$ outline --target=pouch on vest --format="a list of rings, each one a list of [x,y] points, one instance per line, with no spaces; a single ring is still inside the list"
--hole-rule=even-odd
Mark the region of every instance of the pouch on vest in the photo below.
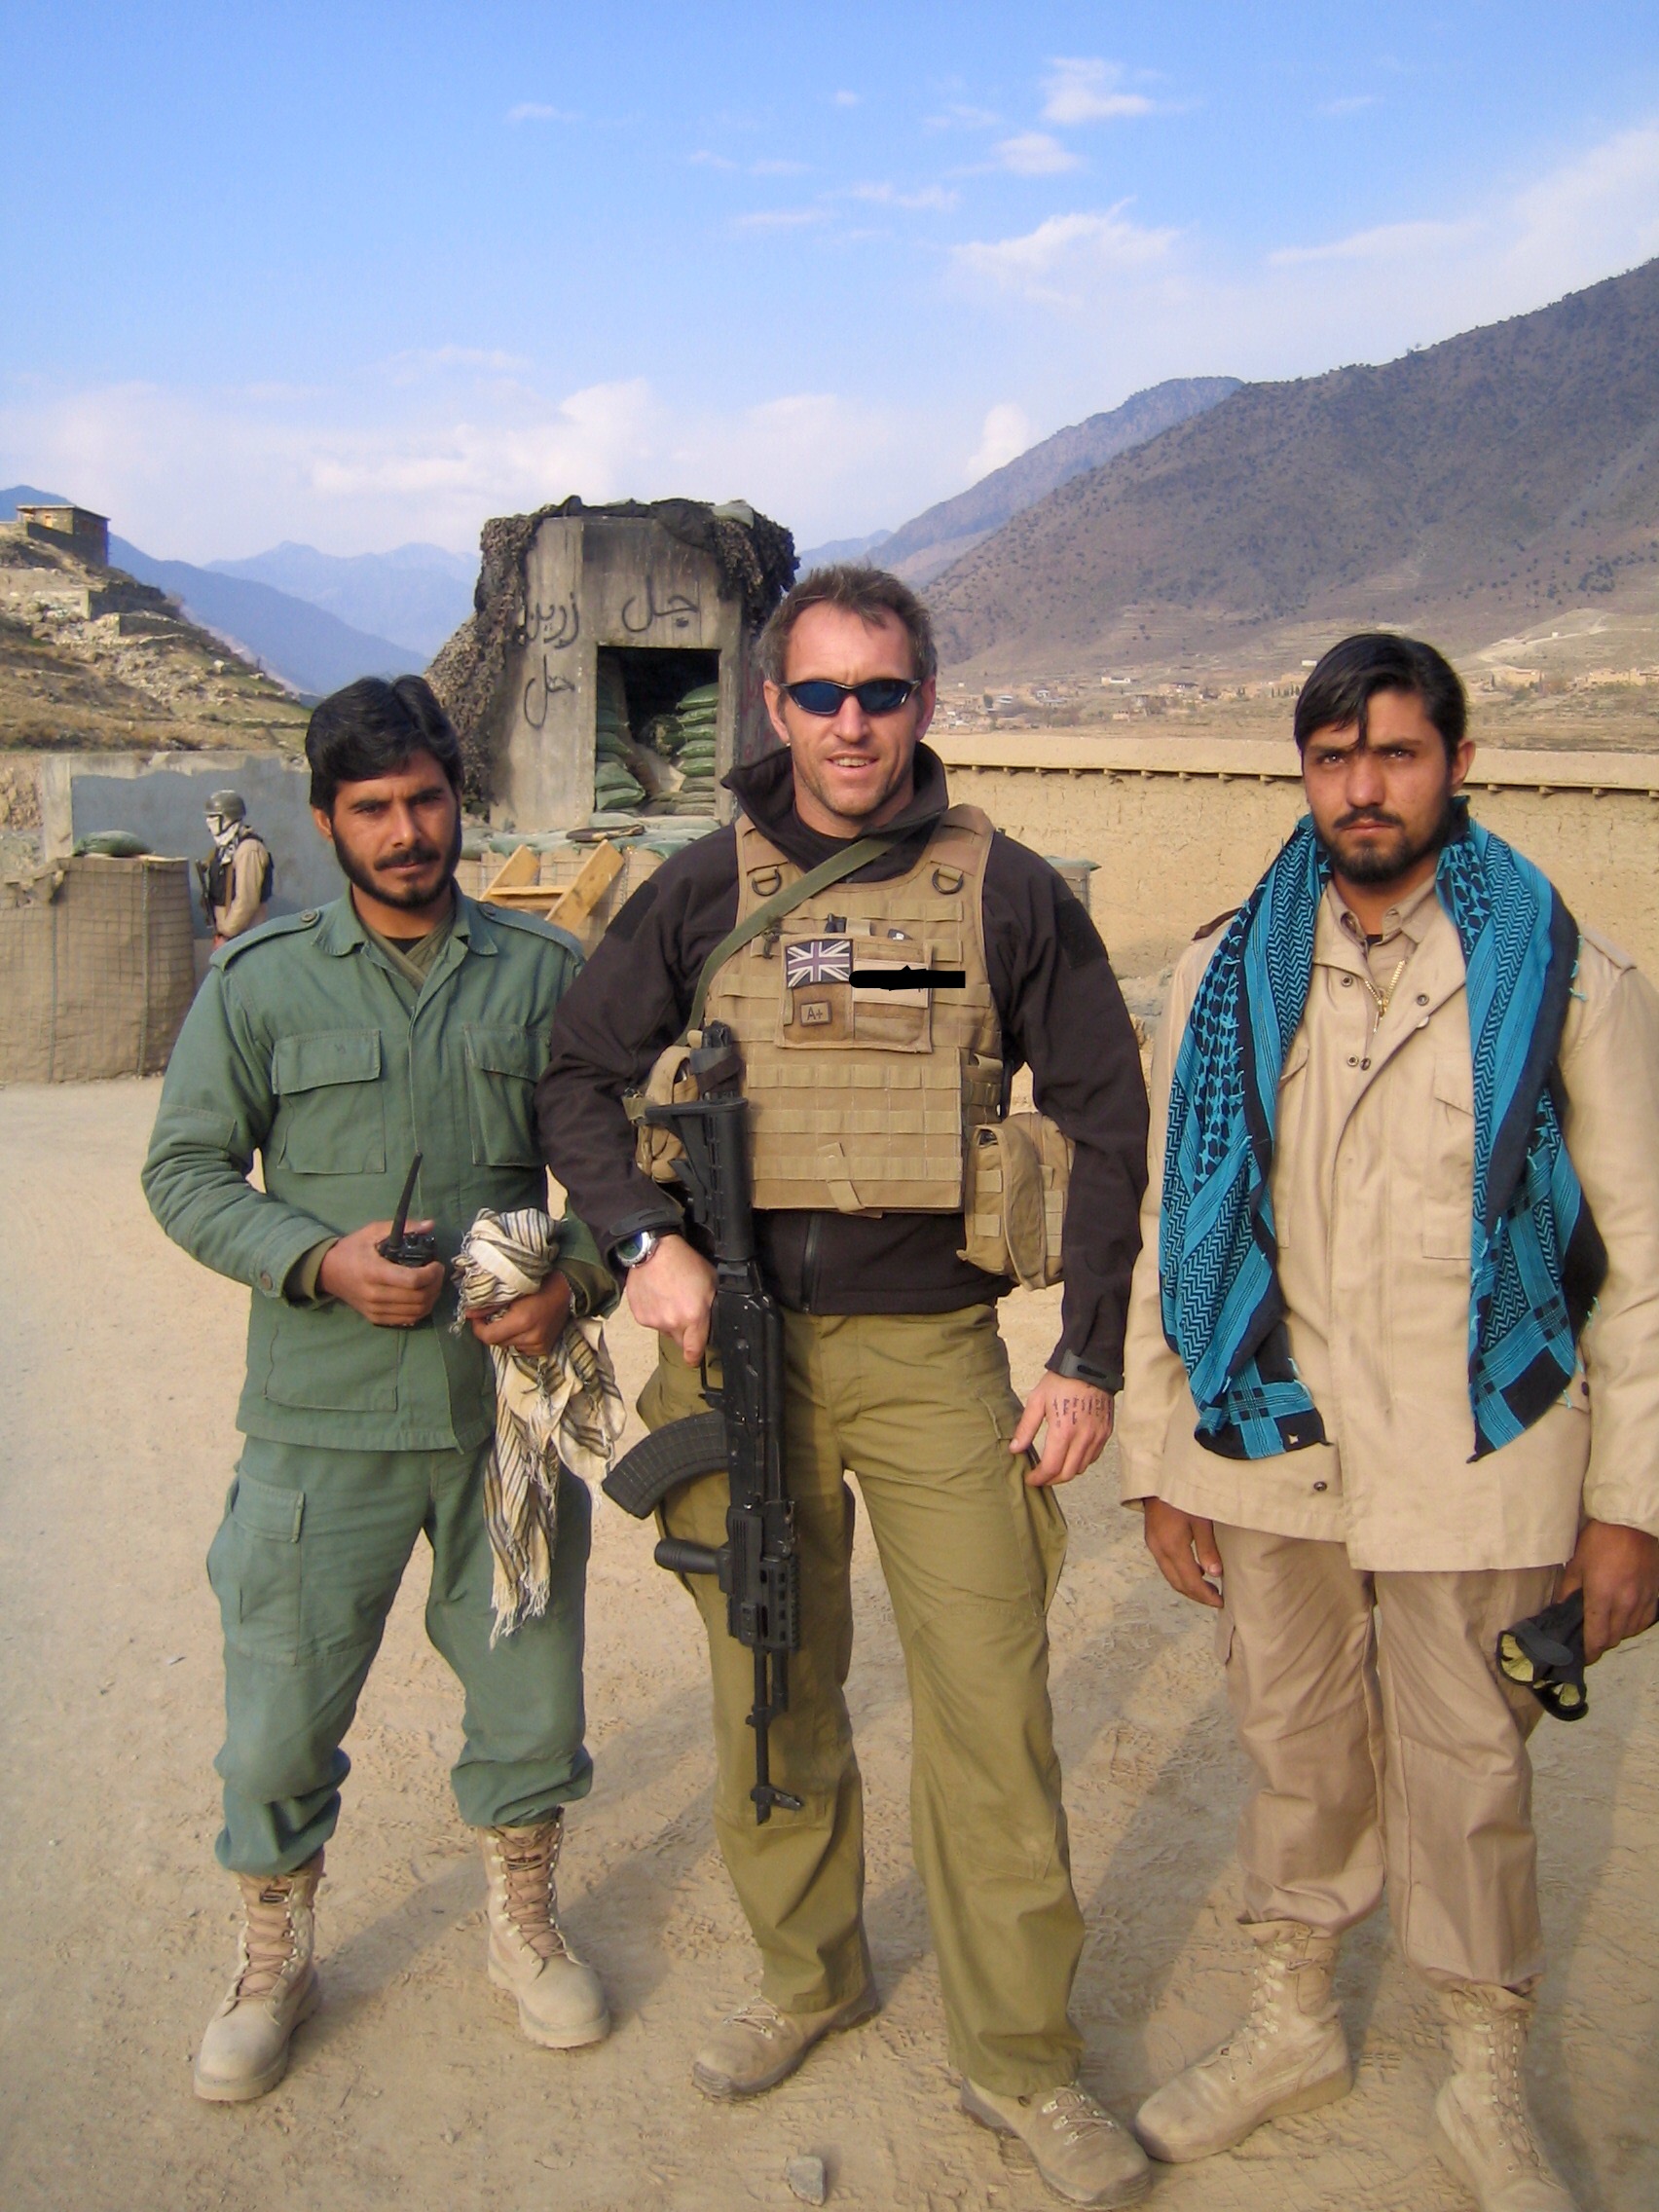
[[[983,1124],[973,1131],[969,1146],[964,1211],[967,1241],[958,1256],[989,1273],[1012,1277],[1028,1290],[1047,1287],[1062,1278],[1061,1244],[1073,1145],[1049,1118],[1033,1111]]]
[[[702,1042],[698,1031],[661,1051],[643,1090],[625,1096],[624,1107],[636,1125],[636,1165],[659,1184],[675,1183],[674,1163],[684,1155],[682,1142],[671,1130],[654,1125],[644,1119],[644,1108],[648,1104],[687,1103],[696,1099],[698,1091],[688,1070],[689,1052]]]

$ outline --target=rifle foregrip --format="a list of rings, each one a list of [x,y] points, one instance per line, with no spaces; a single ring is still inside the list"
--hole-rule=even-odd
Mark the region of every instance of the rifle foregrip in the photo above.
[[[607,1496],[638,1520],[647,1518],[670,1491],[689,1480],[727,1469],[728,1452],[724,1419],[719,1413],[710,1412],[674,1421],[645,1438],[621,1458],[601,1485]]]

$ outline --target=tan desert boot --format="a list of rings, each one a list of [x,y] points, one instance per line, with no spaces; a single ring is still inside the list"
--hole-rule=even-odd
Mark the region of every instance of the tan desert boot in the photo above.
[[[489,1899],[489,1979],[517,1999],[521,2030],[532,2043],[548,2048],[573,2048],[603,2041],[610,2029],[606,2001],[597,1973],[571,1953],[558,1923],[555,1878],[563,1832],[562,1815],[528,1826],[489,1828],[481,1831]]]
[[[853,2026],[880,2009],[873,1985],[839,2006],[812,2011],[785,2013],[763,1997],[753,1998],[716,2029],[694,2059],[692,2073],[696,2085],[708,2096],[725,2101],[762,2093],[794,2072],[812,2046],[829,2033]]]
[[[287,2070],[290,2042],[295,2028],[316,2009],[321,1994],[313,1965],[315,1891],[324,1869],[322,1850],[290,1874],[267,1877],[238,1876],[244,1908],[237,1975],[207,2026],[194,2067],[195,2095],[209,2101],[237,2102],[259,2098],[276,2085]]]
[[[997,2094],[965,2080],[960,2090],[961,2111],[995,2132],[1019,2139],[1030,2154],[1041,2178],[1051,2191],[1071,2203],[1093,2207],[1126,2206],[1140,2201],[1152,2188],[1152,2172],[1145,2155],[1131,2133],[1120,2125],[1090,2094],[1075,2083],[1019,2097]]]
[[[1554,2170],[1533,2134],[1526,2103],[1521,2064],[1534,2008],[1533,1997],[1501,1987],[1462,1983],[1439,1991],[1454,2071],[1436,2098],[1441,2158],[1471,2189],[1483,2212],[1577,2212],[1571,2195]]]
[[[1141,2143],[1154,2157],[1168,2163],[1204,2158],[1235,2146],[1266,2120],[1313,2109],[1346,2096],[1352,2084],[1352,2069],[1331,1987],[1339,1941],[1295,1921],[1254,1923],[1247,1931],[1258,1947],[1249,2006],[1245,2018],[1225,2043],[1167,2082],[1141,2106],[1132,2125]]]

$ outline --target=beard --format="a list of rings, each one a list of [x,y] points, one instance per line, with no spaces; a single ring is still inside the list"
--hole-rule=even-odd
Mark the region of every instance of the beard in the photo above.
[[[426,891],[383,875],[362,862],[343,840],[337,827],[332,830],[334,847],[340,867],[350,883],[384,904],[414,911],[433,904],[453,884],[461,857],[463,831],[459,807],[448,852],[442,855],[437,847],[423,839],[391,857],[397,861],[443,862],[443,873],[436,886]]]
[[[1381,810],[1355,810],[1335,822],[1329,836],[1317,830],[1318,842],[1339,874],[1350,883],[1371,887],[1384,886],[1403,877],[1426,858],[1441,851],[1456,826],[1456,802],[1448,796],[1437,824],[1426,836],[1413,840],[1403,821]],[[1342,833],[1362,824],[1385,825],[1398,833],[1385,842],[1370,842],[1352,851],[1345,850]]]

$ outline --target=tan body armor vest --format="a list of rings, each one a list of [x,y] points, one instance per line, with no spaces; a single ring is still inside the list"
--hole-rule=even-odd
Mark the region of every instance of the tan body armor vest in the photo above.
[[[914,867],[888,882],[833,884],[791,911],[726,960],[710,986],[704,1019],[726,1021],[741,1045],[752,1115],[754,1203],[760,1209],[828,1209],[850,1213],[959,1211],[971,1132],[996,1116],[1001,1080],[1000,1029],[986,968],[982,930],[982,884],[992,835],[989,819],[976,807],[958,806],[945,812]],[[803,874],[751,821],[737,822],[739,926],[764,901]],[[885,988],[870,978],[880,968],[960,972],[963,983]]]

